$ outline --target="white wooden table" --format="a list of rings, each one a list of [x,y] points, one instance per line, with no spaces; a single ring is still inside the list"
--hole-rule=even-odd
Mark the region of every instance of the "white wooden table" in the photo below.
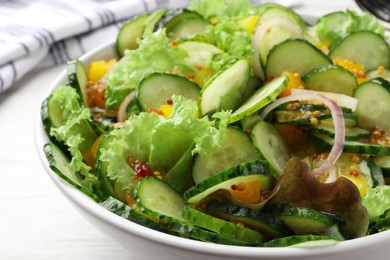
[[[44,171],[37,156],[34,141],[33,123],[43,96],[51,82],[65,66],[60,66],[43,70],[35,70],[21,80],[10,90],[0,96],[0,259],[129,259],[133,260],[138,259],[130,252],[124,249],[110,238],[105,236],[88,223],[82,217],[56,188]],[[333,11],[356,8],[351,0],[303,0],[303,5],[295,9],[300,13],[308,15],[321,15]]]

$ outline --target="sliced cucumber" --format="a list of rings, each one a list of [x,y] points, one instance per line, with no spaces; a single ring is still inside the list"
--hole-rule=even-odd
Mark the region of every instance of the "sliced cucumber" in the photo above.
[[[266,21],[273,18],[278,17],[288,18],[292,22],[299,24],[299,26],[303,29],[307,28],[307,24],[302,18],[302,17],[291,9],[278,4],[272,2],[268,2],[263,4],[259,6],[259,19]]]
[[[242,183],[256,181],[260,183],[261,190],[267,190],[271,188],[271,177],[269,173],[269,167],[267,161],[258,160],[238,164],[230,168],[228,168],[216,174],[201,182],[189,189],[184,193],[184,197],[187,202],[192,204],[200,202],[200,201],[218,190],[223,189],[230,190],[232,185]]]
[[[208,203],[205,210],[220,218],[228,220],[235,223],[242,223],[246,226],[259,232],[267,239],[284,236],[292,234],[291,230],[286,226],[282,220],[278,218],[262,212],[253,209],[245,208],[230,204],[227,204],[223,202],[213,200]]]
[[[196,12],[184,9],[185,10],[179,10],[179,12],[175,11],[174,10],[174,14],[168,13],[162,19],[162,25],[166,30],[167,36],[171,39],[177,39],[181,37],[187,37],[191,36],[205,32],[206,28],[212,24]]]
[[[139,104],[143,111],[147,111],[150,109],[159,109],[160,105],[167,104],[167,99],[172,97],[174,95],[180,95],[186,98],[196,101],[198,100],[200,89],[196,84],[183,77],[177,75],[162,73],[154,73],[146,78],[141,82],[137,93],[137,97]]]
[[[343,113],[344,119],[344,123],[345,127],[353,127],[357,126],[358,122],[358,117],[354,114],[347,113]],[[334,129],[334,125],[333,118],[329,118],[325,119],[319,120],[319,125],[326,127],[333,127]]]
[[[295,234],[300,235],[305,234],[309,234],[323,230],[333,225],[341,222],[342,224],[343,220],[342,217],[335,214],[327,213],[320,212],[310,208],[305,208],[297,207],[289,204],[285,204],[280,206],[277,215]]]
[[[76,89],[82,99],[85,106],[88,107],[88,100],[87,91],[88,77],[87,70],[83,62],[82,62],[78,60],[72,60],[67,62],[67,71],[68,81],[69,85]]]
[[[327,65],[329,66],[320,67],[313,70],[306,74],[303,78],[305,89],[343,94],[350,96],[352,96],[354,88],[356,88],[358,84],[355,75],[346,69],[342,67],[334,65]]]
[[[333,126],[333,121],[331,113],[328,111],[324,111],[316,115],[310,111],[306,112],[302,112],[294,110],[289,111],[275,111],[275,119],[278,123],[282,124],[303,125],[307,126],[311,126],[312,120],[314,118],[318,119],[318,125],[322,125],[322,123],[328,126]],[[354,114],[348,113],[343,113],[345,124],[347,126],[353,126],[357,124],[358,117]]]
[[[182,196],[173,189],[166,183],[157,178],[153,177],[147,177],[140,180],[136,189],[133,195],[139,209],[146,214],[161,221],[165,223],[170,221],[172,219],[182,219],[182,215],[185,202]]]
[[[101,199],[96,195],[88,189],[84,187],[84,185],[82,181],[85,177],[78,173],[73,171],[70,166],[70,159],[59,147],[52,143],[49,143],[44,146],[44,152],[47,159],[50,167],[57,175],[68,183],[96,201],[99,202]]]
[[[230,237],[220,234],[201,228],[197,227],[186,222],[176,221],[172,221],[169,225],[169,230],[182,237],[194,239],[206,242],[209,242],[219,244],[231,245],[242,246],[257,246],[258,244],[252,242],[247,242]]]
[[[288,77],[280,77],[273,80],[269,83],[263,86],[256,91],[248,100],[232,113],[229,122],[231,123],[239,120],[255,112],[265,106],[271,102],[284,90],[287,85],[288,81]]]
[[[303,102],[298,102],[294,101],[292,102],[288,102],[279,106],[276,110],[286,111],[290,111],[309,112],[319,111],[322,112],[326,112],[330,113],[329,109],[325,106],[322,104],[307,103]],[[353,113],[352,109],[344,107],[340,107],[343,113],[348,114],[349,114]]]
[[[390,110],[390,83],[385,80],[381,78],[376,78],[363,83],[357,87],[354,91],[353,96],[358,100],[358,104],[355,112],[359,118],[359,126],[363,128],[370,129],[373,127],[377,127],[383,129],[385,132],[390,133],[390,116],[389,118]]]
[[[135,17],[129,21],[122,25],[117,36],[116,41],[116,51],[119,57],[124,56],[124,50],[133,50],[138,48],[138,40],[141,37],[144,30],[144,25],[150,14],[143,14]]]
[[[375,78],[380,77],[388,81],[390,81],[390,70],[383,67],[384,66],[379,66],[381,67],[372,70],[366,73],[367,78]]]
[[[323,53],[317,48],[307,41],[300,39],[289,39],[273,47],[271,51],[269,52],[266,66],[265,71],[267,79],[280,76],[284,71],[287,71],[297,73],[302,76],[307,74],[310,71],[316,68],[323,66],[332,64],[332,60],[328,56]]]
[[[379,156],[374,158],[374,163],[382,169],[383,176],[388,178],[389,176],[390,178],[390,156]]]
[[[365,154],[379,156],[386,156],[390,155],[390,146],[386,146],[366,143],[364,143],[356,141],[346,141],[344,144],[343,151],[347,153]],[[317,133],[313,133],[313,137],[315,141],[329,149],[334,146],[334,139],[330,137]]]
[[[372,133],[368,130],[356,127],[346,127],[345,130],[345,140],[350,141],[352,141],[360,139],[364,139],[368,138],[371,134]],[[311,126],[313,130],[330,137],[333,139],[335,135],[335,131],[334,127],[326,125],[320,124],[319,125],[315,125]]]
[[[246,242],[251,243],[254,245],[260,245],[263,240],[263,236],[259,232],[237,225],[233,223],[216,218],[206,214],[191,207],[185,206],[183,211],[183,215],[184,219],[193,224],[200,227],[217,233],[223,235]]]
[[[202,115],[206,115],[212,113],[223,110],[235,110],[242,104],[244,95],[250,75],[250,70],[248,62],[245,60],[238,60],[212,77],[203,88],[199,102],[200,109]]]
[[[257,29],[256,36],[260,38],[259,45],[255,46],[259,49],[259,57],[262,64],[264,66],[266,65],[268,53],[274,46],[288,39],[293,38],[303,38],[304,34],[303,29],[299,24],[286,17],[282,16],[277,16],[262,21]]]
[[[336,243],[341,242],[333,238],[328,236],[314,235],[295,235],[293,236],[278,238],[274,239],[263,244],[264,247],[321,247],[335,244]]]
[[[119,216],[146,227],[159,231],[167,233],[168,229],[150,218],[134,209],[128,206],[122,202],[112,197],[110,197],[105,200],[104,201],[99,203],[100,205],[109,211]]]
[[[290,149],[285,139],[282,135],[273,125],[269,123],[264,121],[260,121],[253,127],[252,132],[252,139],[254,144],[257,148],[262,157],[263,157],[268,161],[270,165],[271,171],[275,178],[279,179],[282,174],[284,167],[289,159],[290,157]]]
[[[196,155],[192,168],[192,176],[195,184],[197,184],[217,173],[236,164],[252,160],[258,159],[258,156],[251,140],[246,132],[244,132],[237,128],[229,127],[225,134],[225,135],[221,141],[219,147],[200,155]]]
[[[342,40],[331,49],[329,54],[330,58],[335,59],[337,58],[350,60],[356,63],[362,64],[366,72],[376,68],[380,66],[389,67],[390,65],[390,50],[389,45],[383,37],[371,31],[358,31],[351,33]],[[367,46],[375,46],[375,48],[370,48]]]

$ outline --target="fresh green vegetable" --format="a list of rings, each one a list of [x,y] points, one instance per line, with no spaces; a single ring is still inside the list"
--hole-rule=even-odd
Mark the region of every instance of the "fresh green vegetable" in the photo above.
[[[384,36],[384,28],[370,16],[349,11],[332,13],[319,19],[316,24],[310,25],[291,9],[272,3],[255,6],[248,0],[194,0],[187,9],[170,10],[162,9],[138,16],[122,25],[115,44],[120,61],[98,61],[83,65],[82,59],[69,62],[68,82],[54,89],[41,105],[42,123],[50,141],[43,147],[51,169],[55,174],[114,214],[149,228],[182,237],[213,243],[241,246],[265,246],[320,247],[388,230],[390,226],[390,132],[388,116],[390,112],[389,83],[386,79],[390,64],[389,45]],[[100,72],[98,64],[105,64]]]

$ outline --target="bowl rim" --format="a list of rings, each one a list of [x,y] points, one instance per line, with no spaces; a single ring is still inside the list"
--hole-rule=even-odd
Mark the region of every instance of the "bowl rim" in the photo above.
[[[308,257],[330,256],[338,254],[358,253],[369,248],[372,250],[380,247],[390,240],[390,231],[386,231],[379,233],[359,238],[344,241],[327,246],[306,248],[282,247],[254,247],[236,246],[207,243],[180,237],[160,232],[143,226],[130,221],[115,214],[105,209],[85,194],[71,186],[50,169],[49,164],[44,154],[43,147],[49,141],[44,130],[41,120],[40,108],[39,106],[35,119],[34,133],[35,145],[41,162],[46,172],[57,187],[74,205],[105,222],[117,228],[142,238],[159,244],[197,253],[219,256],[240,257],[253,258],[261,256],[271,258]],[[110,41],[96,48],[81,56],[80,60],[87,63],[93,60],[94,57],[100,55],[105,52],[109,53],[114,52],[115,46],[115,41]],[[47,90],[40,103],[48,96],[53,89],[64,82],[66,78],[66,69],[64,69],[55,79]]]

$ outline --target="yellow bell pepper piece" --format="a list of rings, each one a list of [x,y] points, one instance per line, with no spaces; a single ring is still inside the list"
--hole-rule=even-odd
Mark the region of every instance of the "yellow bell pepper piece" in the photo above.
[[[245,18],[240,21],[241,26],[246,29],[249,35],[253,35],[255,27],[256,27],[257,23],[259,17],[257,15],[253,15]]]
[[[95,61],[90,64],[89,71],[89,81],[93,83],[95,83],[99,81],[113,66],[116,62],[116,60],[114,59],[112,59],[108,61],[101,60]]]

